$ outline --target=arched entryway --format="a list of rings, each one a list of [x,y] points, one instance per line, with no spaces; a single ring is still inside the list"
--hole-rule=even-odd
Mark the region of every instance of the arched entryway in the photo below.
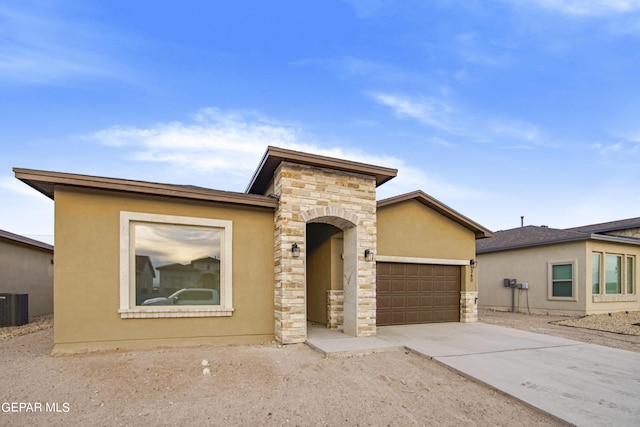
[[[307,256],[305,262],[306,292],[306,311],[308,320],[342,330],[347,334],[357,336],[358,308],[357,288],[358,284],[358,236],[356,223],[357,217],[341,210],[334,209],[334,212],[343,216],[327,216],[323,210],[312,210],[305,215]]]

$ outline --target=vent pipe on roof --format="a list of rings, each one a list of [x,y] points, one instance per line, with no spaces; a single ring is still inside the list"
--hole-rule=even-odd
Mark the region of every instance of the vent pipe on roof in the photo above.
[[[519,217],[521,218],[521,227],[524,227],[524,216]]]

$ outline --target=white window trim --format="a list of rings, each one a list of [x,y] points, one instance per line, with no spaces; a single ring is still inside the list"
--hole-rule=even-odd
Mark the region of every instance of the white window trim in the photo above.
[[[232,304],[232,221],[224,220],[155,214],[121,211],[120,216],[120,307],[118,311],[122,318],[212,317],[231,316],[234,310]],[[133,240],[133,231],[132,222],[141,222],[161,224],[210,227],[221,229],[221,277],[220,306],[166,306],[137,306],[131,303],[135,301],[132,279],[135,275],[133,257],[134,250],[131,245]]]
[[[636,272],[633,272],[633,292],[629,294],[627,287],[627,271],[628,267],[627,263],[627,259],[633,259],[633,264],[634,270],[637,270],[636,258],[635,254],[600,251],[593,251],[592,254],[599,254],[601,259],[600,270],[600,293],[596,294],[592,294],[592,302],[597,303],[626,302],[638,302]],[[606,255],[622,256],[622,269],[621,274],[623,275],[622,292],[619,294],[606,294]]]
[[[577,266],[578,262],[576,258],[572,260],[558,261],[548,262],[548,292],[547,299],[554,301],[578,301],[577,272]],[[572,297],[563,297],[553,296],[553,266],[558,265],[566,265],[569,264],[572,266]]]

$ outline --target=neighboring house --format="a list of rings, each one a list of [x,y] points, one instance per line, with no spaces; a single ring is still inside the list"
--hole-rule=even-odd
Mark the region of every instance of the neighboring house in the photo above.
[[[180,289],[190,287],[215,289],[220,291],[220,260],[210,257],[205,257],[192,261],[187,265],[174,263],[158,267],[159,274],[159,292],[168,295]]]
[[[582,315],[620,311],[640,310],[637,289],[638,278],[637,261],[640,257],[640,217],[625,220],[565,229],[554,229],[547,227],[528,226],[496,232],[493,237],[478,242],[477,249],[479,291],[479,306],[496,310],[577,315]],[[505,286],[505,279],[515,279],[515,286]],[[523,289],[522,283],[526,283],[529,289]]]
[[[397,176],[394,169],[278,148],[269,146],[245,193],[227,192],[191,186],[174,185],[14,168],[16,177],[55,201],[56,221],[56,286],[55,353],[95,349],[207,343],[256,343],[274,339],[285,344],[307,341],[307,321],[342,329],[348,335],[363,337],[375,335],[378,325],[451,321],[471,322],[477,319],[474,262],[476,239],[492,235],[490,231],[420,191],[376,202],[376,187]],[[138,301],[134,270],[137,255],[149,256],[160,277],[173,268],[184,271],[200,270],[200,283],[179,286],[219,287],[219,305],[144,306]]]
[[[0,229],[0,293],[28,293],[28,308],[30,317],[45,314],[51,314],[53,310],[53,246],[42,242],[11,233]]]

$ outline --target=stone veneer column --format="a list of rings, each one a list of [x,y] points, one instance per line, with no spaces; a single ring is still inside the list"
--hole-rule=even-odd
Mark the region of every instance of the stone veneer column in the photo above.
[[[476,322],[478,318],[477,315],[477,301],[478,291],[461,291],[460,308],[460,323],[467,323]]]
[[[275,338],[283,344],[306,342],[306,226],[308,222],[327,223],[337,226],[345,231],[344,325],[346,333],[358,336],[371,336],[376,334],[375,313],[376,308],[375,289],[375,262],[365,262],[364,249],[376,250],[376,218],[375,177],[292,163],[284,161],[280,164],[274,175],[274,192],[281,198],[275,217]],[[300,257],[292,258],[291,247],[295,242],[300,248]]]

